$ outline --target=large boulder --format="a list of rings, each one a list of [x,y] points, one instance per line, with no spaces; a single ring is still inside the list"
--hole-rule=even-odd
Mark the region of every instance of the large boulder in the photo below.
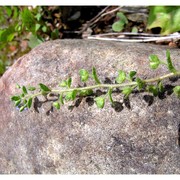
[[[179,80],[173,81],[166,81],[166,85],[167,91],[164,97],[152,97],[147,93],[143,92],[130,95],[129,101],[123,101],[123,95],[114,92],[113,97],[118,103],[116,108],[112,108],[108,101],[103,109],[98,109],[93,101],[93,97],[84,98],[80,101],[65,104],[60,110],[53,110],[49,101],[40,105],[34,104],[33,108],[20,112],[18,110],[10,100],[11,96],[20,92],[15,87],[17,83],[21,85],[31,85],[35,86],[39,83],[43,83],[55,88],[59,82],[72,76],[72,86],[83,85],[80,81],[78,73],[79,69],[83,68],[91,71],[92,66],[96,67],[99,76],[102,81],[113,80],[117,74],[117,70],[122,69],[126,71],[135,70],[138,72],[138,76],[144,78],[149,78],[167,73],[169,71],[164,67],[154,71],[150,70],[148,63],[148,56],[151,54],[157,54],[161,59],[165,59],[166,49],[169,47],[147,44],[134,44],[114,42],[108,42],[84,40],[58,40],[45,43],[35,48],[29,53],[20,58],[3,76],[0,81],[0,173],[49,173],[72,174],[164,174],[180,174],[180,149],[179,145],[180,137],[180,101],[171,91],[173,85],[179,83]],[[180,69],[179,56],[179,49],[170,49],[172,59],[177,68]]]

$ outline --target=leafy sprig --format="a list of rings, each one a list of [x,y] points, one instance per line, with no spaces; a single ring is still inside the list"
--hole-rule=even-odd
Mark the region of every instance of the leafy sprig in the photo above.
[[[58,109],[68,101],[74,101],[78,97],[82,96],[84,97],[93,95],[95,89],[106,89],[106,94],[101,95],[94,98],[95,103],[97,107],[102,109],[105,105],[106,99],[110,99],[109,100],[112,106],[114,105],[114,101],[112,95],[114,88],[118,88],[124,96],[125,99],[129,97],[129,96],[135,89],[139,91],[142,90],[149,92],[156,96],[160,93],[163,93],[165,89],[163,85],[162,80],[169,78],[175,77],[176,76],[180,76],[180,72],[174,66],[171,60],[170,53],[167,49],[166,56],[166,62],[160,60],[157,55],[149,55],[150,68],[154,70],[158,68],[161,64],[166,66],[170,73],[163,75],[162,76],[144,80],[136,76],[137,72],[135,71],[130,71],[128,74],[122,70],[118,70],[118,75],[115,79],[115,84],[102,84],[97,74],[97,70],[93,66],[91,74],[85,69],[80,69],[79,73],[81,82],[86,84],[91,77],[94,81],[94,85],[82,87],[72,87],[72,79],[70,76],[67,80],[63,80],[59,85],[60,89],[53,89],[44,84],[40,83],[38,88],[31,86],[21,86],[17,84],[17,88],[21,90],[21,94],[12,96],[11,99],[15,104],[18,108],[20,112],[26,109],[30,109],[32,106],[34,98],[41,95],[45,96],[46,98],[51,94],[56,94],[58,98],[52,102],[52,106]],[[173,89],[175,95],[180,99],[180,86],[175,86]],[[34,92],[38,90],[35,94]]]

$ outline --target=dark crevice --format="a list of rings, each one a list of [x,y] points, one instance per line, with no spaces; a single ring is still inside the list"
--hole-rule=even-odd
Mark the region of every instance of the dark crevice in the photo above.
[[[180,123],[178,126],[178,145],[180,148]]]

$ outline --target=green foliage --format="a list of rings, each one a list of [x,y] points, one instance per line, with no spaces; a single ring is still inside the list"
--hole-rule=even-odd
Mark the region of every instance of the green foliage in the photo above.
[[[145,82],[141,79],[140,78],[136,78],[136,79],[138,90],[142,90],[145,86]]]
[[[177,71],[173,65],[171,59],[169,50],[167,50],[166,53],[167,62],[167,66],[170,72],[176,73],[175,72]]]
[[[67,81],[67,87],[70,88],[71,87],[72,79],[73,78],[68,78]]]
[[[80,76],[82,82],[86,82],[88,80],[89,76],[88,70],[87,72],[85,69],[81,69],[79,72]]]
[[[32,86],[30,86],[27,88],[29,91],[33,91],[37,89],[36,88]]]
[[[0,75],[2,75],[5,71],[6,67],[5,69],[5,64],[1,59],[0,61]]]
[[[72,90],[74,91],[67,92],[66,97],[65,95],[65,99],[68,101],[73,100],[76,98],[77,90]]]
[[[180,98],[180,86],[177,86],[173,88],[174,95],[175,93],[177,97]]]
[[[25,86],[22,86],[22,90],[24,95],[28,94],[27,90]]]
[[[67,81],[63,80],[59,85],[61,87],[67,87]]]
[[[29,38],[28,45],[31,49],[35,47],[43,42],[43,40],[36,35],[31,34]]]
[[[61,87],[65,87],[70,88],[72,80],[71,78],[66,79],[68,80],[64,80],[58,85]]]
[[[28,100],[27,105],[28,108],[31,108],[32,104],[32,99],[31,96]]]
[[[14,26],[9,26],[8,28],[2,29],[0,31],[0,41],[5,43],[8,42],[12,41],[13,40],[15,35],[15,31]]]
[[[147,29],[150,29],[160,27],[161,29],[161,33],[162,35],[166,35],[170,34],[174,32],[180,31],[180,6],[153,6],[149,7],[150,11],[148,19],[148,22]]]
[[[53,106],[57,109],[60,109],[60,103],[56,101],[57,102],[53,102]]]
[[[147,87],[147,91],[151,93],[155,96],[159,95],[158,94],[158,87],[154,85],[148,85]]]
[[[93,67],[92,70],[92,76],[95,81],[97,84],[101,84],[101,83],[97,75],[97,73],[95,67]]]
[[[131,93],[132,93],[133,89],[132,87],[128,86],[123,88],[122,89],[122,94],[126,95],[125,96],[125,99],[128,98]]]
[[[149,56],[150,65],[151,69],[157,69],[161,62],[160,61],[157,55],[155,55],[153,54]]]
[[[111,88],[109,88],[108,92],[108,96],[110,101],[113,106],[114,102],[112,98],[112,93],[113,89]]]
[[[166,59],[167,63],[160,60],[157,56],[158,55],[155,55],[153,54],[149,56],[150,65],[151,69],[156,69],[158,68],[160,64],[162,64],[166,66],[170,72],[174,73],[178,72],[177,71],[174,66],[171,59],[169,50],[167,50],[166,53]]]
[[[124,71],[120,70],[118,72],[118,76],[116,78],[116,82],[119,84],[123,83],[125,81],[126,77],[126,73]]]
[[[26,28],[24,29],[26,29],[34,33],[36,32],[35,29],[36,21],[34,16],[31,11],[27,8],[25,8],[21,13],[20,17],[21,17],[22,22],[22,26]]]
[[[128,24],[128,21],[126,17],[122,12],[118,12],[117,15],[117,17],[120,19],[114,23],[113,23],[112,27],[113,31],[117,32],[121,32],[124,28],[125,25]]]
[[[89,90],[81,90],[79,93],[80,96],[89,96],[93,94],[93,90],[91,89],[87,89]]]
[[[0,9],[0,52],[1,50],[0,57],[0,76],[4,73],[7,65],[11,65],[13,63],[13,59],[17,58],[43,42],[47,40],[57,39],[60,35],[59,30],[53,23],[54,21],[51,14],[48,10],[49,6],[38,6],[34,8],[29,7],[15,6],[1,6]],[[13,56],[11,60],[8,56],[10,53],[12,45],[16,49],[11,51],[18,51]],[[28,44],[22,47],[21,43],[25,43],[23,42],[28,42]],[[54,7],[54,12],[55,8],[59,10],[59,7]],[[51,23],[49,21],[51,17]],[[48,15],[46,14],[48,11]],[[61,25],[61,20],[60,23]]]
[[[103,97],[98,97],[94,99],[96,104],[98,108],[102,109],[104,106],[105,102],[105,98]]]
[[[41,83],[39,85],[42,92],[51,92],[51,89],[45,85]]]
[[[21,99],[20,96],[12,96],[11,99],[13,101],[17,101]]]
[[[134,76],[136,75],[136,71],[130,71],[128,77],[129,80],[132,81],[133,81]]]
[[[161,81],[159,81],[157,86],[158,90],[158,92],[163,93],[165,90],[163,85]]]
[[[133,33],[138,33],[138,28],[134,26],[131,31]]]
[[[61,93],[59,97],[59,100],[62,105],[64,104],[63,95],[63,93]]]
[[[124,95],[124,99],[126,99],[132,94],[134,90],[140,91],[142,90],[151,93],[155,96],[157,96],[161,93],[165,93],[165,89],[163,85],[162,80],[172,77],[178,76],[180,75],[180,71],[176,70],[172,63],[168,49],[166,55],[167,59],[167,63],[162,61],[155,55],[149,55],[150,67],[155,70],[160,64],[165,65],[170,72],[170,73],[162,76],[144,80],[136,76],[136,71],[131,71],[126,75],[125,71],[119,70],[118,75],[115,79],[117,84],[101,84],[96,71],[95,67],[92,68],[92,76],[89,76],[89,74],[86,70],[82,69],[79,72],[81,83],[85,84],[85,87],[80,86],[75,88],[71,87],[72,83],[72,79],[70,76],[67,80],[63,80],[59,85],[61,89],[52,89],[45,85],[41,83],[39,85],[39,89],[32,86],[21,86],[17,83],[16,86],[22,92],[18,95],[11,96],[11,101],[13,101],[15,105],[19,110],[20,112],[28,108],[28,109],[32,107],[33,99],[40,95],[44,95],[48,101],[48,95],[52,94],[56,94],[57,100],[53,100],[52,106],[58,109],[67,101],[74,101],[78,97],[95,96],[94,101],[97,107],[101,109],[105,106],[105,99],[108,98],[112,106],[114,106],[115,102],[112,97],[113,89],[120,89],[120,92]],[[97,95],[93,91],[93,89],[99,89],[103,88],[106,89],[105,95]],[[175,95],[180,98],[180,86],[176,86],[173,90]],[[83,83],[86,82],[91,78],[95,81],[94,85],[87,86],[88,85]],[[157,83],[155,86],[155,82]],[[104,92],[101,93],[104,94]]]

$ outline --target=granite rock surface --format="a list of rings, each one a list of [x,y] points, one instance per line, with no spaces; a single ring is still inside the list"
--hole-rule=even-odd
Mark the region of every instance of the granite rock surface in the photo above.
[[[113,98],[117,101],[117,107],[113,109],[108,101],[102,110],[97,108],[93,101],[93,97],[84,98],[75,103],[69,102],[58,111],[51,108],[51,102],[42,103],[41,107],[35,106],[29,110],[20,113],[14,106],[10,99],[11,96],[20,92],[15,87],[17,83],[21,85],[29,85],[37,86],[38,83],[43,83],[48,85],[53,88],[57,87],[58,83],[71,76],[73,86],[81,84],[78,73],[79,69],[83,68],[91,71],[92,66],[96,67],[99,77],[103,83],[109,79],[114,81],[116,75],[118,70],[122,69],[126,71],[136,70],[140,78],[151,78],[168,72],[165,66],[152,72],[148,65],[148,56],[151,54],[156,54],[163,60],[165,57],[167,46],[162,46],[147,44],[135,44],[113,42],[82,40],[57,40],[44,43],[34,49],[29,53],[20,58],[0,79],[0,174],[39,174],[43,173],[60,174],[180,174],[180,148],[179,144],[180,138],[180,101],[171,91],[171,87],[180,81],[166,81],[165,83],[168,90],[163,97],[157,97],[153,98],[147,93],[134,93],[130,96],[129,101],[123,101],[123,96],[118,93],[113,94]],[[180,51],[177,49],[170,49],[172,59],[177,68],[180,69]]]

